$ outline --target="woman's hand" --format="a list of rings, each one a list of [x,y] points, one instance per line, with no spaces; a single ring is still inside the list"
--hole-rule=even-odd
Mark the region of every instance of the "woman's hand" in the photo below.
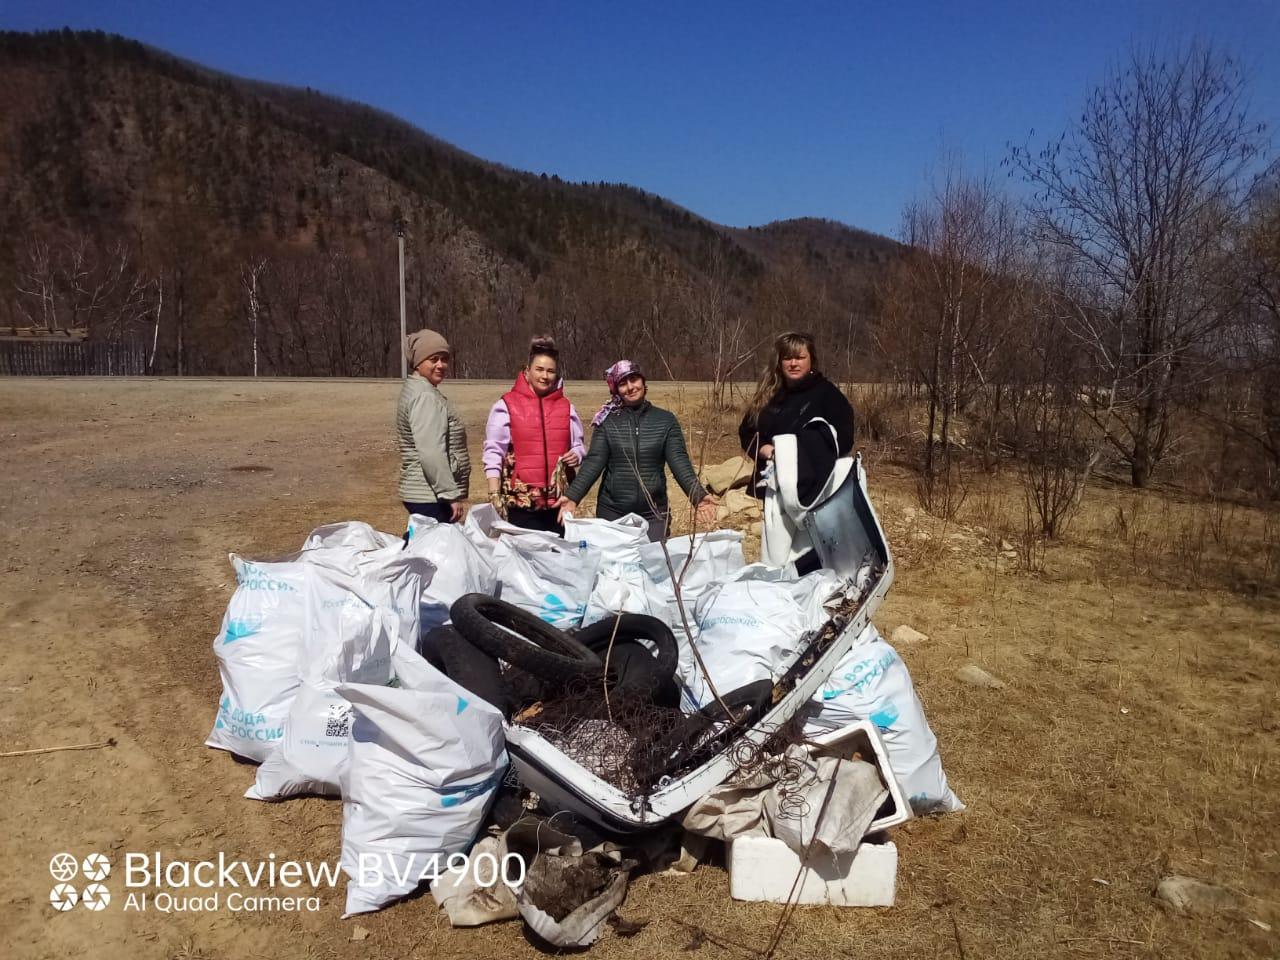
[[[695,525],[704,525],[709,528],[714,524],[719,503],[719,499],[713,495],[707,494],[698,504],[695,510]]]
[[[558,508],[557,523],[563,525],[567,516],[572,516],[576,511],[578,503],[563,496],[555,503]]]
[[[567,466],[576,468],[581,462],[581,458],[576,451],[571,450],[560,456],[560,462]]]
[[[767,460],[772,459],[774,452],[774,446],[771,444],[764,444],[759,448],[758,457],[761,459]]]
[[[506,508],[501,496],[500,491],[501,482],[500,477],[488,476],[486,479],[488,492],[487,497],[487,501],[495,510],[502,519],[507,519],[507,515]]]
[[[464,519],[468,505],[466,500],[455,500],[450,502],[451,516],[451,522],[458,523]]]

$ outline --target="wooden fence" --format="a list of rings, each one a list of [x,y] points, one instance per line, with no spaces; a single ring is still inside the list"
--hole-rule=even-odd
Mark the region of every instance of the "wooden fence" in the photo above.
[[[55,376],[78,375],[104,376],[117,375],[142,375],[146,373],[146,349],[142,343],[101,343],[10,339],[0,341],[0,376]]]

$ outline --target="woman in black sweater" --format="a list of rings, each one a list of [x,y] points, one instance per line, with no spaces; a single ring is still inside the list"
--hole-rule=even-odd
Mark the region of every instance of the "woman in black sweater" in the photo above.
[[[793,332],[780,335],[775,342],[776,360],[764,374],[740,425],[740,442],[745,454],[756,458],[756,479],[773,456],[773,437],[784,434],[800,434],[799,495],[805,499],[822,488],[837,458],[850,455],[854,441],[854,410],[842,391],[819,372],[816,344],[811,334]],[[813,418],[824,418],[835,430],[834,445],[830,429],[803,429]],[[750,488],[756,496],[764,495],[754,482]]]

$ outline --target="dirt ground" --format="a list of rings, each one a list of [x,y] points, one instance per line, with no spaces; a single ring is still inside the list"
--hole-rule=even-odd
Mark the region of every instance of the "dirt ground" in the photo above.
[[[426,896],[353,921],[340,921],[343,890],[323,890],[319,912],[126,912],[119,869],[106,884],[116,899],[101,912],[50,907],[50,857],[105,852],[118,869],[125,852],[158,852],[166,859],[261,858],[335,860],[340,850],[340,802],[310,798],[269,805],[241,798],[254,770],[202,745],[214,718],[219,686],[211,645],[234,582],[226,553],[266,556],[292,551],[321,522],[359,518],[398,532],[405,518],[395,496],[391,425],[396,383],[0,380],[0,631],[0,751],[116,740],[114,748],[0,757],[5,787],[0,816],[5,883],[0,893],[0,942],[5,956],[122,958],[533,957],[518,924],[452,931]],[[914,477],[901,466],[872,462],[871,490],[899,557],[898,579],[877,620],[884,634],[906,622],[930,635],[928,643],[902,648],[966,813],[911,823],[895,832],[901,856],[897,907],[880,910],[800,909],[784,938],[780,957],[1259,957],[1280,955],[1280,933],[1255,925],[1280,923],[1280,768],[1280,610],[1273,580],[1241,574],[1243,561],[1182,576],[1173,560],[1175,519],[1199,508],[1170,494],[1135,495],[1101,485],[1069,542],[1052,552],[1042,572],[1028,573],[973,521],[944,528],[912,512]],[[780,907],[732,902],[723,868],[712,862],[686,877],[640,877],[621,913],[647,926],[630,939],[609,931],[592,952],[603,959],[692,954],[705,958],[757,956],[779,919]],[[1169,870],[1223,885],[1242,898],[1239,912],[1202,920],[1168,915],[1155,905],[1152,887]],[[483,416],[504,384],[453,384],[448,389],[470,424],[476,461]],[[962,686],[952,674],[972,661],[1007,682],[998,692]],[[732,452],[727,424],[689,437],[713,461]],[[654,400],[692,412],[701,391],[656,385]],[[987,515],[1017,509],[999,489],[985,493]],[[602,392],[578,388],[573,396],[588,416]],[[1232,522],[1260,523],[1243,509]]]

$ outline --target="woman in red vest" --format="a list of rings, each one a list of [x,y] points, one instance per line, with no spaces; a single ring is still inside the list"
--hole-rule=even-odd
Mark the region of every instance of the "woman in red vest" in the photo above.
[[[510,390],[492,406],[487,422],[483,453],[490,503],[512,523],[528,529],[552,531],[563,537],[563,527],[558,521],[556,504],[585,454],[583,426],[575,408],[564,395],[555,342],[549,337],[536,337],[531,341],[528,362]]]

